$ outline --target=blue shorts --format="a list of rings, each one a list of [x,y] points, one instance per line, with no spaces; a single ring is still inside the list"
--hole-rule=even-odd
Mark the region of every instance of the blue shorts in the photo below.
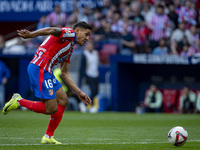
[[[30,81],[30,83],[31,87],[34,92],[36,97],[38,98],[47,99],[55,99],[56,97],[55,91],[57,91],[60,87],[61,89],[61,85],[58,81],[53,74],[53,73],[51,74],[47,71],[34,64],[30,63],[27,69]]]

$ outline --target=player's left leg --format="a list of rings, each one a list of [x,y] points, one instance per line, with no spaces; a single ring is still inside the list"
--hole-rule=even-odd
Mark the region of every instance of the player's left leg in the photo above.
[[[66,94],[61,87],[60,89],[59,89],[55,92],[58,105],[58,109],[56,113],[52,115],[51,115],[50,119],[46,133],[46,136],[50,138],[53,136],[54,132],[58,126],[60,122],[62,119],[63,114],[68,103],[68,99]]]
[[[54,93],[56,97],[57,102],[57,106],[58,110],[57,109],[56,113],[51,115],[50,118],[48,126],[46,133],[43,137],[41,141],[42,144],[62,144],[54,139],[53,135],[55,130],[58,126],[61,120],[66,107],[68,102],[68,99],[66,94],[63,90],[61,85],[58,81],[53,74],[51,74],[51,78],[53,86],[53,91],[55,91],[55,93]]]

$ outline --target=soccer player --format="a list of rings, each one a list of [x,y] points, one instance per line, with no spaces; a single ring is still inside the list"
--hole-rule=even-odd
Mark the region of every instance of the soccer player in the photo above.
[[[40,98],[42,102],[37,102],[23,99],[18,93],[14,94],[10,101],[6,103],[3,109],[3,114],[7,114],[10,110],[16,109],[20,106],[26,107],[28,109],[37,113],[41,113],[51,115],[46,134],[42,137],[41,142],[43,144],[62,144],[55,140],[53,136],[55,130],[58,126],[62,118],[63,114],[68,102],[68,99],[66,94],[61,87],[61,84],[57,80],[53,74],[52,69],[55,64],[60,63],[61,73],[62,78],[67,85],[76,93],[83,103],[87,105],[92,103],[91,99],[83,92],[78,88],[72,79],[68,71],[70,64],[70,57],[73,51],[74,44],[78,44],[82,46],[88,40],[91,33],[92,27],[88,24],[84,22],[78,22],[74,25],[73,29],[68,27],[59,28],[55,27],[49,27],[38,30],[31,32],[25,29],[17,31],[19,36],[23,38],[33,38],[39,36],[44,36],[49,35],[45,41],[41,44],[37,50],[33,59],[28,66],[28,69],[27,69],[30,80],[31,86],[34,92],[36,97]]]

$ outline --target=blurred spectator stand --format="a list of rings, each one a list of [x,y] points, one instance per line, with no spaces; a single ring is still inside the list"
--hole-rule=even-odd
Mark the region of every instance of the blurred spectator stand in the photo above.
[[[178,90],[172,89],[164,89],[163,92],[163,102],[164,112],[167,113],[171,113],[176,112],[176,104],[178,96]]]
[[[62,12],[61,8],[59,4],[58,4],[54,6],[54,11],[47,16],[47,20],[46,18],[48,24],[50,24],[50,26],[55,27],[64,27],[66,25],[67,21],[67,14],[63,12]]]
[[[118,46],[115,44],[104,44],[102,48],[99,52],[100,62],[103,64],[109,64],[109,61],[110,55],[116,55],[118,51]]]

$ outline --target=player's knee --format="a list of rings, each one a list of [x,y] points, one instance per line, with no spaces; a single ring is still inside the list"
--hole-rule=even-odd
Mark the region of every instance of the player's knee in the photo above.
[[[68,104],[68,98],[66,97],[62,99],[62,104],[61,105],[66,107]]]
[[[57,112],[58,108],[57,106],[52,106],[54,107],[49,107],[45,109],[45,113],[49,115],[55,114]]]
[[[58,103],[61,105],[66,107],[68,104],[68,97],[66,96],[64,96],[58,100]]]

